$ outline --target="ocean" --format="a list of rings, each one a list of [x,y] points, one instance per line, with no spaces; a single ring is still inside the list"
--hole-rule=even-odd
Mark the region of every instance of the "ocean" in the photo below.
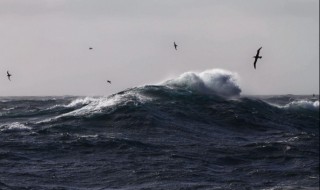
[[[35,97],[0,97],[0,189],[6,190],[17,189],[75,189],[222,189],[263,189],[267,190],[288,189],[319,189],[319,96],[286,95],[250,96],[241,95],[241,88],[234,82],[234,74],[215,70],[199,74],[187,73],[175,79],[156,85],[148,85],[127,89],[121,92],[108,96],[85,97],[71,96]]]

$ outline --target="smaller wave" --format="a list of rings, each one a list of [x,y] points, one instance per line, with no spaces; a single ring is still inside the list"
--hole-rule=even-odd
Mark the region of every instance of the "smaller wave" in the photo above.
[[[57,116],[52,118],[50,118],[37,122],[37,124],[51,122],[56,120],[60,118],[68,117],[87,116],[89,117],[96,114],[103,112],[103,110],[108,109],[112,109],[119,105],[125,105],[129,103],[137,104],[142,103],[143,103],[150,100],[151,98],[143,95],[138,92],[135,91],[135,89],[128,89],[130,90],[124,92],[113,95],[106,97],[90,97],[80,98],[73,100],[70,104],[64,106],[70,108],[75,108],[74,110]]]
[[[187,72],[181,75],[177,78],[164,82],[164,86],[165,85],[172,87],[178,87],[187,88],[200,93],[209,94],[215,94],[226,97],[230,97],[239,96],[241,92],[241,90],[237,83],[237,78],[238,78],[237,74],[232,72],[220,69],[213,69],[209,70],[199,73],[191,72]]]
[[[18,131],[31,130],[32,128],[18,122],[13,122],[13,123],[1,125],[0,128],[0,132],[7,131]]]
[[[114,105],[115,104],[120,100],[116,98],[108,98],[106,97],[94,98],[87,97],[83,99],[79,99],[75,100],[68,105],[68,107],[75,107],[80,104],[84,105],[84,106],[73,111],[63,114],[57,117],[72,116],[79,116],[91,114],[98,112],[100,112],[103,108]]]
[[[301,109],[310,110],[319,110],[319,101],[302,100],[296,100],[298,101],[294,101],[287,104],[283,106],[280,106],[285,109],[297,110]]]
[[[139,93],[134,91],[135,90],[129,90],[129,91],[107,97],[91,98],[85,98],[82,100],[75,100],[75,102],[85,102],[85,106],[81,108],[68,113],[61,116],[76,116],[92,114],[94,113],[101,112],[103,109],[112,107],[116,105],[123,105],[131,102],[135,104],[138,103],[142,103],[148,101],[150,98],[144,96]]]

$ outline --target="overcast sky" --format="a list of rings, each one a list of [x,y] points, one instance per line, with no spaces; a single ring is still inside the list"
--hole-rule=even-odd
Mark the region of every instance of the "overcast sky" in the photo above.
[[[238,73],[242,94],[306,94],[319,93],[319,0],[149,0],[0,0],[0,80],[0,96],[61,95],[108,95],[132,87],[148,84],[156,84],[164,80],[176,77],[187,71],[203,71],[208,69],[219,68]],[[253,57],[260,46],[263,58],[258,61],[257,70],[253,68]],[[12,82],[8,81],[5,74],[8,69],[12,74]],[[178,51],[174,51],[173,40],[178,44]],[[108,85],[107,80],[111,80],[113,85]]]

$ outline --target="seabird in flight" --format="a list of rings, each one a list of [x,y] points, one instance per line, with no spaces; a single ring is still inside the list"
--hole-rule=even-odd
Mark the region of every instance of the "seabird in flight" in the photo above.
[[[9,72],[8,70],[7,72],[7,76],[9,80],[10,81],[11,81],[10,77],[12,76]]]
[[[178,46],[174,41],[174,46],[175,50],[177,50],[177,46]]]
[[[89,50],[92,50],[94,48],[90,47],[89,46]]]
[[[258,59],[260,58],[261,60],[262,56],[259,56],[260,51],[262,47],[260,47],[257,51],[257,52],[256,56],[252,57],[255,58],[254,65],[255,70],[256,68],[256,64]]]
[[[109,80],[106,81],[111,84],[111,81]]]

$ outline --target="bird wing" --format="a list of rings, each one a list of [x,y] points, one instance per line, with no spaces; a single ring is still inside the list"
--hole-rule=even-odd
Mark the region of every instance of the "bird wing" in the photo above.
[[[260,51],[262,47],[260,47],[257,51],[256,57],[257,56],[259,56]]]
[[[254,65],[255,70],[256,69],[256,65],[258,58],[255,58]]]

